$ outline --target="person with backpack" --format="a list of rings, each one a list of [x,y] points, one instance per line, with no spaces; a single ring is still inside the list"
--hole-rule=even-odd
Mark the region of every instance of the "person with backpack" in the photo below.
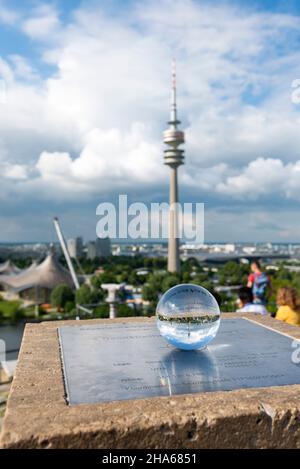
[[[270,280],[267,274],[261,271],[261,267],[259,262],[260,261],[256,260],[251,263],[251,273],[248,278],[248,282],[247,286],[252,289],[254,299],[254,303],[258,304],[267,305],[267,298],[268,290],[271,286]]]
[[[241,287],[238,292],[238,303],[237,301],[238,306],[237,313],[254,313],[263,315],[267,315],[269,313],[268,312],[264,305],[260,304],[256,304],[255,305],[253,296],[252,289],[248,287]]]

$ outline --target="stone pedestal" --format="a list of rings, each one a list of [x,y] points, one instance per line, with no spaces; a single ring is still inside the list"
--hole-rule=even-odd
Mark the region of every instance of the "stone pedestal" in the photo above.
[[[68,405],[66,399],[57,328],[67,324],[75,328],[82,325],[142,322],[144,324],[153,320],[133,318],[127,319],[58,322],[27,326],[25,332],[16,372],[9,398],[0,443],[3,448],[181,448],[189,449],[202,448],[300,448],[300,385],[245,389],[223,392],[215,392],[111,402],[98,404]],[[289,326],[269,318],[257,317],[252,315],[250,319],[277,330],[291,338],[300,339],[300,328]],[[224,321],[233,315],[223,315]]]

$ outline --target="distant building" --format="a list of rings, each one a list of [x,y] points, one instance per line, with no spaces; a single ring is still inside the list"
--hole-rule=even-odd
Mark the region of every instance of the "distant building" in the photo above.
[[[224,248],[224,252],[227,253],[234,253],[236,250],[235,244],[225,244]]]
[[[96,258],[97,257],[103,257],[105,258],[111,256],[112,252],[111,243],[110,238],[99,238],[94,242],[89,242],[87,245],[87,258],[92,260]]]
[[[252,246],[247,246],[243,247],[242,251],[248,255],[254,255],[256,252],[256,247]]]
[[[112,251],[111,247],[111,243],[110,238],[98,238],[96,241],[96,249],[97,257],[107,257],[111,256]]]
[[[81,257],[83,252],[83,241],[81,237],[78,237],[74,239],[69,239],[67,242],[67,246],[70,257],[74,259],[77,259]]]
[[[87,257],[88,259],[93,260],[97,257],[96,252],[96,243],[91,241],[87,243]]]

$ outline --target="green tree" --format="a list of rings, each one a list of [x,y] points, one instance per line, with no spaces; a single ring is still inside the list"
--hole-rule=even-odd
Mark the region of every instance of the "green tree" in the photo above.
[[[70,313],[75,310],[75,302],[73,301],[67,301],[64,307],[64,310],[68,313]]]
[[[194,283],[201,286],[202,284],[203,283],[208,281],[209,279],[209,278],[206,272],[202,272],[204,273],[199,273],[194,277],[193,282]]]
[[[54,288],[51,294],[51,304],[53,307],[60,308],[64,308],[67,302],[73,302],[74,300],[74,293],[72,289],[67,285],[63,284],[60,284]]]
[[[99,318],[104,319],[109,317],[109,305],[107,304],[97,306],[94,310],[94,314],[92,315],[96,318]]]
[[[198,285],[206,289],[210,292],[212,293],[214,290],[214,286],[212,282],[206,276],[204,279],[201,273],[200,275],[195,277],[192,282],[193,284]]]
[[[106,292],[102,289],[101,285],[102,283],[100,278],[98,277],[100,276],[94,276],[91,278],[91,282],[92,290],[94,293],[95,291],[98,298],[98,301],[104,300],[104,299],[106,296]]]
[[[118,279],[117,278],[117,274],[113,271],[115,270],[108,270],[103,273],[99,274],[98,279],[99,284],[117,283]]]
[[[190,276],[190,272],[188,271],[186,271],[182,273],[182,282],[185,283],[190,283],[191,278]]]
[[[136,312],[135,308],[130,307],[126,304],[119,304],[116,306],[117,310],[117,317],[132,317],[137,316],[137,312]]]
[[[168,274],[164,279],[162,283],[162,291],[163,293],[170,289],[171,288],[179,284],[180,282],[178,275]]]
[[[182,274],[186,273],[190,273],[189,274],[193,271],[199,271],[200,269],[199,262],[194,258],[190,258],[183,262],[182,263],[181,270]]]
[[[149,275],[147,283],[143,287],[142,292],[142,296],[143,300],[148,301],[154,304],[157,303],[159,296],[174,286],[180,283],[180,279],[177,275],[165,273],[166,274],[158,273]]]
[[[152,265],[154,269],[162,269],[166,270],[167,268],[167,260],[164,258],[158,257],[160,258],[152,258]]]
[[[226,263],[220,271],[219,277],[219,281],[220,285],[243,285],[247,284],[247,277],[249,268],[248,265],[239,264],[238,262],[231,261]]]
[[[101,292],[100,295],[96,290],[92,290],[89,285],[83,284],[76,292],[76,303],[82,305],[88,305],[95,304],[102,300],[101,296]]]
[[[21,302],[17,301],[6,301],[4,300],[0,302],[0,315],[2,319],[7,320],[14,323],[16,322],[24,316],[24,309],[21,308]]]
[[[155,302],[157,301],[159,292],[158,291],[156,287],[152,284],[146,284],[143,286],[142,293],[142,298],[144,301]]]

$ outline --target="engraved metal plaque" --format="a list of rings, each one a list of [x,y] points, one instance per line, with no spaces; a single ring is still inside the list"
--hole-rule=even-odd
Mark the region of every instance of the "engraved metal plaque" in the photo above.
[[[292,339],[246,319],[223,319],[217,338],[203,351],[180,351],[167,344],[158,331],[155,324],[143,324],[139,323],[125,324],[66,326],[59,328],[59,334],[67,399],[69,404],[97,403],[104,402],[215,391],[224,391],[236,389],[300,384],[300,366],[292,362]]]

